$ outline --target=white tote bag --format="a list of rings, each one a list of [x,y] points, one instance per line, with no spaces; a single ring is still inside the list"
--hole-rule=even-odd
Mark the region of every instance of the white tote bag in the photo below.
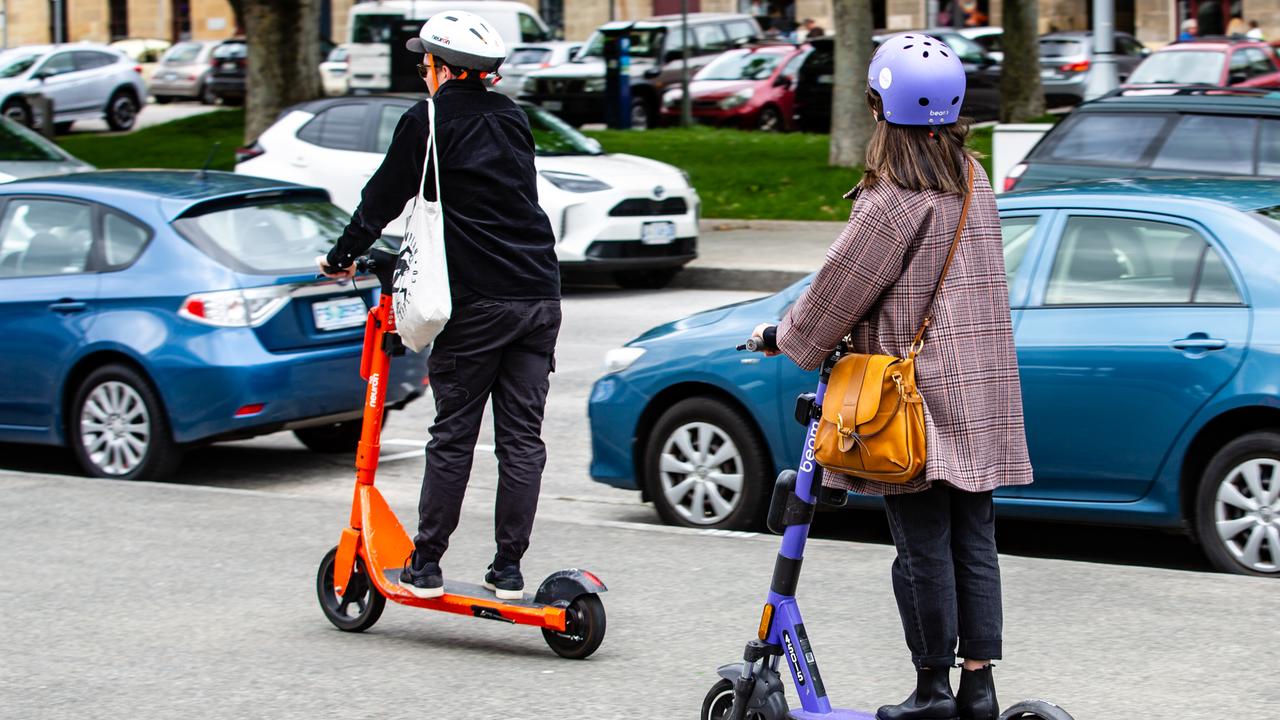
[[[434,102],[428,99],[430,134],[428,142],[428,156],[419,190],[415,197],[393,278],[393,305],[397,330],[405,345],[417,353],[431,344],[443,329],[451,315],[451,297],[444,236],[444,227],[436,136]],[[436,201],[426,201],[423,196],[428,171],[427,164],[434,172]]]

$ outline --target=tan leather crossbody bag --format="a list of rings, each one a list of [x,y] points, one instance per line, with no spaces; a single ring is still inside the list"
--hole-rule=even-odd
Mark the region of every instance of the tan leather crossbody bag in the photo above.
[[[959,222],[945,263],[906,358],[876,354],[847,354],[836,363],[828,381],[815,440],[814,453],[816,461],[828,471],[886,483],[906,483],[924,471],[926,459],[926,437],[923,402],[916,386],[914,361],[923,346],[925,332],[932,321],[933,308],[953,259],[965,226],[973,190],[973,170],[967,159],[967,189]]]

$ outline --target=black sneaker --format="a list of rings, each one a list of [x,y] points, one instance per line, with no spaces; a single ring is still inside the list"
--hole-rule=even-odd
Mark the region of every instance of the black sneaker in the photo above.
[[[399,584],[417,597],[426,599],[439,597],[444,594],[442,570],[437,562],[427,562],[420,568],[416,566],[411,557],[403,569],[399,579]]]
[[[494,565],[490,564],[484,579],[484,587],[495,592],[496,597],[501,600],[519,600],[523,598],[523,591],[524,585],[523,578],[518,565],[509,565],[500,570],[495,570]]]

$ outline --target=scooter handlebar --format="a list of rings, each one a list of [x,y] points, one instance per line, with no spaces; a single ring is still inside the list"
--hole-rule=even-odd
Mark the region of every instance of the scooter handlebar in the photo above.
[[[764,350],[763,343],[760,338],[750,337],[745,343],[741,344],[736,347],[737,351],[760,352]]]

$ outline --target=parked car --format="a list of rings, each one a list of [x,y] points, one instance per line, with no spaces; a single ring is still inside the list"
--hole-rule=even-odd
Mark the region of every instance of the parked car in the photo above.
[[[608,274],[627,287],[659,287],[666,284],[682,266],[696,257],[700,198],[682,171],[672,166],[637,156],[603,153],[597,142],[584,136],[549,113],[523,102],[536,143],[539,202],[551,221],[558,256],[563,269]],[[348,97],[313,101],[290,108],[248,148],[239,151],[236,172],[288,181],[319,183],[329,191],[335,203],[348,213],[355,209],[363,185],[381,163],[399,119],[415,102],[417,97],[394,95]],[[409,207],[403,216],[386,227],[387,235],[401,237]]]
[[[1048,104],[1053,105],[1076,104],[1083,101],[1094,56],[1092,31],[1073,31],[1046,34],[1039,38],[1041,73],[1041,85]],[[1115,52],[1113,56],[1119,81],[1125,83],[1133,71],[1151,52],[1130,34],[1117,32],[1114,36]]]
[[[1184,529],[1194,535],[1218,569],[1280,578],[1280,325],[1266,320],[1280,311],[1280,188],[1272,182],[1242,179],[1112,180],[1002,196],[999,201],[1029,447],[1036,483],[995,492],[1001,516]],[[805,431],[791,412],[797,394],[814,390],[818,377],[784,358],[747,357],[734,350],[759,322],[778,321],[807,284],[807,279],[773,296],[697,314],[651,330],[606,357],[607,374],[595,383],[589,404],[595,481],[641,492],[667,523],[714,528],[754,528],[761,520],[777,472],[797,465]],[[875,499],[851,495],[852,504],[867,507]]]
[[[810,51],[808,46],[799,47],[789,44],[755,46],[726,52],[698,71],[690,83],[691,109],[695,120],[713,125],[760,129],[766,131],[783,131],[795,129],[795,87],[800,65]],[[661,114],[664,122],[676,122],[680,118],[683,93],[678,85],[663,94]]]
[[[956,32],[967,38],[976,42],[997,62],[1003,62],[1003,31],[1001,27],[989,26],[969,27],[957,28]]]
[[[349,51],[348,47],[340,45],[331,50],[327,56],[325,62],[320,63],[320,70],[325,96],[338,96],[347,94],[349,89]]]
[[[1123,87],[1157,87],[1163,85],[1204,85],[1280,88],[1280,61],[1265,42],[1240,39],[1225,39],[1220,41],[1198,41],[1168,45],[1150,55],[1132,73]]]
[[[110,43],[110,47],[122,53],[135,62],[142,63],[154,63],[171,47],[171,43],[167,40],[152,38],[131,38],[114,41]]]
[[[1006,177],[1003,190],[1036,188],[1065,181],[1111,177],[1195,175],[1254,175],[1280,178],[1280,99],[1272,92],[1255,88],[1226,89],[1196,88],[1149,90],[1126,90],[1081,105],[1043,137],[1023,162],[1013,167]]]
[[[112,130],[123,131],[133,127],[147,93],[139,68],[123,54],[106,46],[87,43],[29,46],[13,49],[0,56],[0,115],[31,128],[35,121],[35,113],[26,95],[41,94],[52,102],[54,126],[60,131],[67,131],[75,121],[87,119],[105,119]]]
[[[536,44],[523,44],[513,48],[501,68],[501,80],[494,88],[514,99],[519,96],[526,76],[532,71],[560,66],[569,61],[583,47],[581,42],[550,41]]]
[[[965,37],[952,28],[936,28],[924,30],[910,31],[929,35],[943,41],[961,60],[966,73],[967,87],[961,113],[979,120],[990,120],[998,117],[1000,97],[1000,66],[978,43]],[[811,41],[812,51],[801,65],[795,93],[799,126],[808,131],[826,132],[830,129],[835,55],[834,37],[821,37]],[[887,37],[898,33],[886,33],[873,36],[875,47]]]
[[[175,44],[160,58],[158,66],[153,70],[149,89],[156,102],[162,104],[181,99],[197,99],[205,105],[216,104],[217,98],[209,79],[212,73],[211,56],[217,43],[211,42],[189,41]]]
[[[314,258],[328,250],[348,219],[321,190],[226,173],[171,171],[114,171],[15,182],[0,186],[0,374],[15,381],[0,385],[0,441],[68,446],[88,474],[134,480],[163,476],[174,467],[184,446],[291,429],[306,446],[321,452],[352,451],[358,442],[365,385],[359,374],[366,303],[372,302],[376,283],[342,283],[316,278]],[[386,384],[390,404],[401,407],[423,393],[426,356],[408,355],[394,363]]]
[[[520,97],[556,114],[574,126],[605,121],[605,89],[604,30],[628,30],[630,43],[631,126],[638,129],[656,126],[659,115],[660,101],[667,89],[679,83],[683,58],[680,15],[666,15],[644,20],[607,23],[594,33],[580,52],[570,62],[557,67],[533,71],[525,79]],[[692,13],[687,16],[691,41],[689,66],[693,73],[729,48],[760,40],[763,34],[754,18],[745,14]]]
[[[0,117],[0,184],[19,179],[52,175],[57,175],[94,170],[93,166],[76,158],[42,136],[4,117]]]
[[[246,92],[248,53],[248,46],[243,38],[224,40],[213,48],[210,60],[211,72],[209,81],[214,95],[226,105],[240,105],[244,103]]]

